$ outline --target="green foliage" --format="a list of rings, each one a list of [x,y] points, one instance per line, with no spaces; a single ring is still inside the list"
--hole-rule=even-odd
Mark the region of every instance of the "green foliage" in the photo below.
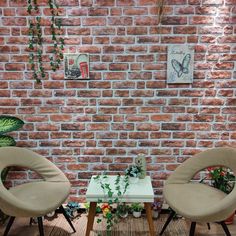
[[[40,16],[40,9],[37,0],[28,0],[28,6],[27,11],[31,18],[29,18],[29,32],[28,34],[30,38],[29,41],[29,46],[30,51],[29,58],[29,62],[31,69],[33,72],[33,77],[36,81],[36,82],[40,83],[42,78],[45,78],[46,74],[45,73],[45,67],[43,64],[43,57],[42,59],[43,51],[43,32],[42,34],[43,29],[42,24],[43,26],[42,20]],[[48,0],[48,5],[50,9],[51,15],[50,27],[52,43],[53,47],[52,51],[52,55],[50,57],[50,64],[52,71],[56,71],[59,67],[63,58],[64,40],[61,36],[62,35],[62,31],[61,27],[62,23],[61,19],[58,19],[59,6],[56,4],[55,0]]]
[[[107,198],[107,202],[110,209],[112,209],[112,204],[117,204],[117,208],[120,208],[118,207],[125,204],[121,204],[122,200],[122,199],[128,188],[129,184],[128,180],[129,176],[125,176],[117,175],[117,176],[114,183],[115,185],[115,191],[113,191],[110,185],[111,184],[107,182],[108,176],[106,175],[99,175],[93,178],[97,180],[103,190],[104,194],[104,198]],[[118,222],[120,212],[119,209],[113,213],[112,211],[107,212],[105,216],[107,225],[106,224],[107,235],[110,235],[112,227]],[[97,223],[101,223],[101,219],[97,218]],[[100,198],[98,202],[103,202]]]
[[[15,146],[16,144],[15,139],[7,135],[2,135],[8,132],[15,131],[21,128],[24,124],[24,122],[20,119],[16,117],[8,116],[0,116],[0,147],[11,146]],[[2,171],[1,176],[2,181],[5,181],[9,168],[7,168]]]
[[[228,194],[229,193],[231,192],[234,186],[235,178],[235,177],[230,170],[224,167],[210,167],[208,168],[207,168],[209,172],[209,175],[212,186]]]
[[[138,177],[141,175],[142,170],[140,166],[134,165],[129,166],[125,171],[125,174],[128,176],[137,178]]]
[[[5,133],[17,130],[23,126],[24,124],[24,122],[20,119],[16,117],[8,116],[0,116],[0,134],[5,134]]]
[[[143,206],[139,203],[132,203],[131,206],[131,210],[137,212],[141,212],[143,210]]]
[[[16,144],[15,140],[11,136],[1,135],[0,136],[0,147],[13,146],[17,145]]]

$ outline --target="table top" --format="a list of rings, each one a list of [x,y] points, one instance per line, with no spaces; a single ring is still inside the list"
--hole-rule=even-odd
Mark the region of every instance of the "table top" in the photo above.
[[[154,200],[154,195],[150,177],[148,176],[147,176],[143,179],[139,179],[138,183],[133,184],[129,184],[129,185],[125,194],[121,198],[119,197],[120,201],[123,202],[153,202]],[[99,180],[94,179],[95,175],[91,178],[86,194],[86,197],[87,201],[92,202],[96,202],[101,199],[104,203],[110,199],[101,187]],[[112,197],[113,201],[117,196],[117,190],[115,190],[115,181],[117,177],[116,175],[111,175],[106,178],[103,182],[110,184],[111,189],[114,193]],[[124,176],[121,176],[120,184],[121,190],[124,189]]]

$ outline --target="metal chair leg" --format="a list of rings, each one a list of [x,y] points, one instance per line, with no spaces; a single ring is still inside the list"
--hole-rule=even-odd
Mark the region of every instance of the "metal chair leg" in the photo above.
[[[38,225],[40,236],[44,236],[43,222],[42,217],[37,217],[38,223]]]
[[[171,211],[168,218],[167,219],[159,235],[162,235],[164,232],[166,228],[173,218],[175,216],[176,212],[171,209]]]
[[[227,226],[223,220],[222,222],[220,222],[221,225],[226,235],[227,236],[231,236],[231,235]]]
[[[59,207],[60,210],[63,214],[69,224],[73,230],[75,234],[76,231],[70,219],[62,205]]]
[[[10,218],[7,225],[4,233],[3,236],[7,236],[15,219],[15,217],[10,217]]]
[[[191,225],[190,229],[189,236],[194,236],[196,226],[196,222],[192,222]]]
[[[31,227],[33,223],[33,218],[31,216],[30,218],[30,222],[29,223]]]

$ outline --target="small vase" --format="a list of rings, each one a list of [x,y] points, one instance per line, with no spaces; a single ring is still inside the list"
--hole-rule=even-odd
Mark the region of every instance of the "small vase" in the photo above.
[[[129,182],[130,184],[134,184],[138,183],[139,179],[140,178],[134,177],[129,177]]]
[[[159,217],[159,212],[157,210],[153,210],[152,213],[153,218],[156,219]]]
[[[141,216],[141,212],[139,212],[133,211],[133,215],[135,218],[139,218]]]

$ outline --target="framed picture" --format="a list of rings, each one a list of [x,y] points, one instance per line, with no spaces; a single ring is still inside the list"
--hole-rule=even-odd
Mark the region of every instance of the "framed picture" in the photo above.
[[[64,60],[65,68],[64,72],[66,80],[67,79],[88,79],[89,77],[89,54],[81,53],[83,54],[79,54],[75,53],[77,54],[64,54]]]
[[[167,73],[167,83],[192,83],[193,81],[193,71],[194,53],[194,49],[189,46],[185,45],[172,45],[168,47],[168,52]]]

